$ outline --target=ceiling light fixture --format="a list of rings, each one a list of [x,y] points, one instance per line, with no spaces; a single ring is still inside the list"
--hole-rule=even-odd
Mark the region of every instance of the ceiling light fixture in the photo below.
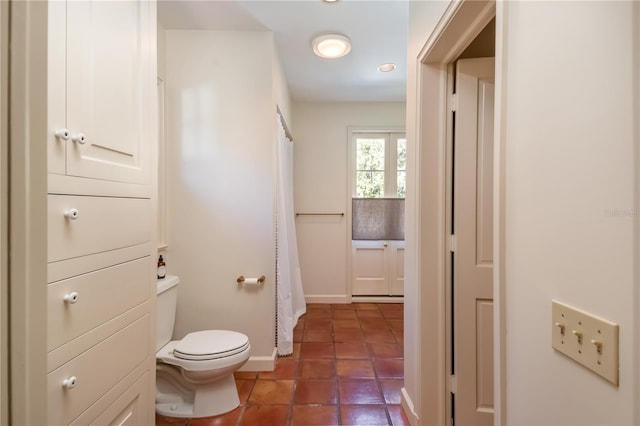
[[[327,34],[314,38],[312,44],[313,50],[316,55],[323,58],[338,58],[347,55],[351,49],[351,42],[349,38],[343,35],[335,34]]]
[[[397,68],[395,64],[391,63],[384,63],[386,64],[382,64],[376,69],[381,72],[389,72],[393,71]]]
[[[322,0],[326,3],[335,3],[339,0]]]

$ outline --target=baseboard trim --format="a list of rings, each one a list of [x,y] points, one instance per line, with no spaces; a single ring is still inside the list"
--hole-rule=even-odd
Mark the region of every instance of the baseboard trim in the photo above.
[[[351,301],[355,303],[404,303],[404,296],[352,296]]]
[[[274,348],[271,356],[251,356],[249,359],[238,371],[246,371],[250,372],[261,371],[274,371],[275,367],[275,362],[277,355],[277,348]]]
[[[350,297],[346,295],[305,295],[305,299],[307,304],[320,303],[347,304],[351,302]]]
[[[419,426],[419,416],[415,412],[413,403],[410,397],[407,392],[405,387],[401,387],[401,405],[404,412],[410,422],[411,426]]]

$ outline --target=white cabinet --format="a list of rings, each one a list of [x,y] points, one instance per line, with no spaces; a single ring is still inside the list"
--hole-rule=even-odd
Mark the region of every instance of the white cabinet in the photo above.
[[[49,1],[48,56],[48,180],[47,225],[48,229],[47,348],[47,424],[153,424],[155,387],[155,307],[156,198],[153,194],[155,154],[155,2],[147,1]]]
[[[49,172],[55,174],[137,184],[150,184],[150,143],[155,112],[151,99],[155,92],[154,61],[152,56],[154,49],[155,18],[152,14],[153,5],[148,1],[88,1],[50,2],[49,27],[49,129],[48,152]]]
[[[352,296],[400,296],[404,294],[404,241],[374,241],[352,240]]]

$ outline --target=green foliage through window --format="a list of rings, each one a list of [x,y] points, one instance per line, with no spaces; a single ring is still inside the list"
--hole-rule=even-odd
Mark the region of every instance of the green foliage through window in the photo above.
[[[405,198],[406,190],[406,139],[402,133],[380,133],[378,134],[359,134],[355,139],[356,160],[355,169],[355,191],[354,196],[358,198]]]
[[[380,198],[384,196],[384,175],[385,153],[385,139],[362,139],[358,138],[356,145],[357,156],[356,163],[356,191],[357,197],[364,198]]]

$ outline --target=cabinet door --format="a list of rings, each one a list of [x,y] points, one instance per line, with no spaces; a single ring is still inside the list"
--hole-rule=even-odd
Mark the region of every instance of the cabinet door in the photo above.
[[[352,240],[352,247],[352,296],[402,296],[404,292],[404,241],[374,241]]]
[[[48,3],[48,47],[47,93],[48,123],[47,148],[48,172],[63,175],[66,171],[66,152],[68,138],[63,131],[67,128],[65,107],[66,99],[66,6],[64,2],[55,1]]]
[[[384,241],[358,241],[354,240],[352,243],[352,267],[353,271],[352,290],[352,295],[357,296],[389,295],[388,265],[387,254],[387,243]]]
[[[151,8],[148,1],[67,1],[66,40],[67,127],[72,139],[68,141],[66,152],[66,174],[122,182],[145,184],[150,180],[150,137],[153,133],[151,123],[152,112],[151,90],[155,80],[151,65],[152,42],[155,29],[151,28]]]
[[[389,261],[390,283],[389,281],[390,289],[390,295],[395,296],[400,296],[404,295],[404,263],[405,241],[391,241],[389,244]]]

